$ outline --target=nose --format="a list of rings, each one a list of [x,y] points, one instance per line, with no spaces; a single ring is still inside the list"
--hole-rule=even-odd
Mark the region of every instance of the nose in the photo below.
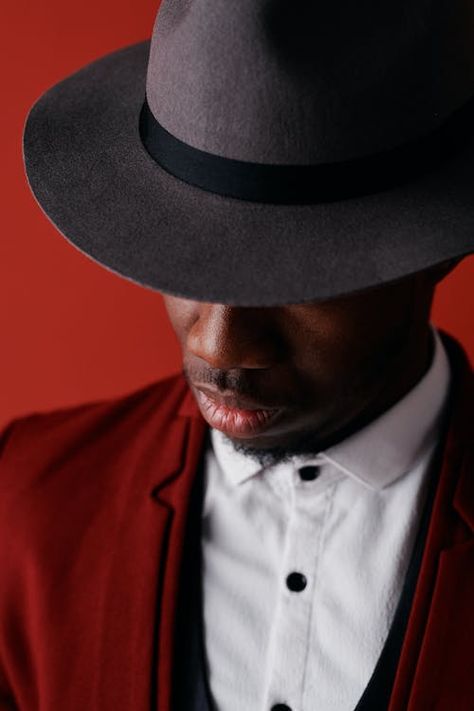
[[[187,335],[187,350],[195,356],[202,359],[214,369],[248,368],[270,368],[280,359],[282,354],[281,341],[272,322],[270,309],[259,309],[248,307],[241,307],[210,303],[203,303],[200,308],[198,317]]]

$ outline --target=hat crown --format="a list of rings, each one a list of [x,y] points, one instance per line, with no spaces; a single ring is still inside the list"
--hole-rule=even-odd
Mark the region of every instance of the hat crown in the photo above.
[[[220,156],[254,162],[284,164],[307,164],[343,160],[387,149],[430,131],[472,94],[474,82],[474,41],[472,4],[466,0],[412,0],[385,2],[378,0],[342,0],[338,3],[301,0],[240,0],[234,4],[224,0],[162,0],[153,32],[147,77],[147,97],[153,115],[170,133],[191,146]]]

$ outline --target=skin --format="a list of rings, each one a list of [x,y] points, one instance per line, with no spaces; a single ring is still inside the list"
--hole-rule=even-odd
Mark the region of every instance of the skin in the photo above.
[[[429,324],[431,305],[437,283],[452,270],[457,262],[449,262],[393,283],[328,301],[259,308],[233,306],[195,301],[164,294],[166,309],[182,350],[184,375],[198,401],[196,385],[208,385],[221,391],[255,399],[264,406],[284,406],[288,408],[284,416],[263,432],[229,439],[235,449],[255,458],[263,465],[271,465],[302,453],[316,453],[338,442],[368,423],[402,398],[420,379],[428,369],[432,358],[433,344]]]

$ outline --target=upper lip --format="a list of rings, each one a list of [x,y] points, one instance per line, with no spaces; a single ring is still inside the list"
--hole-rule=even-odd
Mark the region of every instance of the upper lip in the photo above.
[[[221,393],[220,391],[199,385],[194,386],[219,405],[224,405],[229,408],[253,410],[273,410],[280,409],[280,406],[266,404],[240,396],[236,396],[228,392]]]

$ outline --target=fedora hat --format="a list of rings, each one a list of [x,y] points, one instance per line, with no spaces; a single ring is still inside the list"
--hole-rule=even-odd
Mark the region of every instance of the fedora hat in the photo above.
[[[472,0],[340,0],[238,0],[162,0],[150,40],[108,54],[52,87],[35,103],[26,120],[23,147],[27,179],[40,206],[62,234],[82,252],[110,270],[145,287],[194,300],[249,306],[270,306],[328,299],[384,284],[474,251],[474,8]]]

